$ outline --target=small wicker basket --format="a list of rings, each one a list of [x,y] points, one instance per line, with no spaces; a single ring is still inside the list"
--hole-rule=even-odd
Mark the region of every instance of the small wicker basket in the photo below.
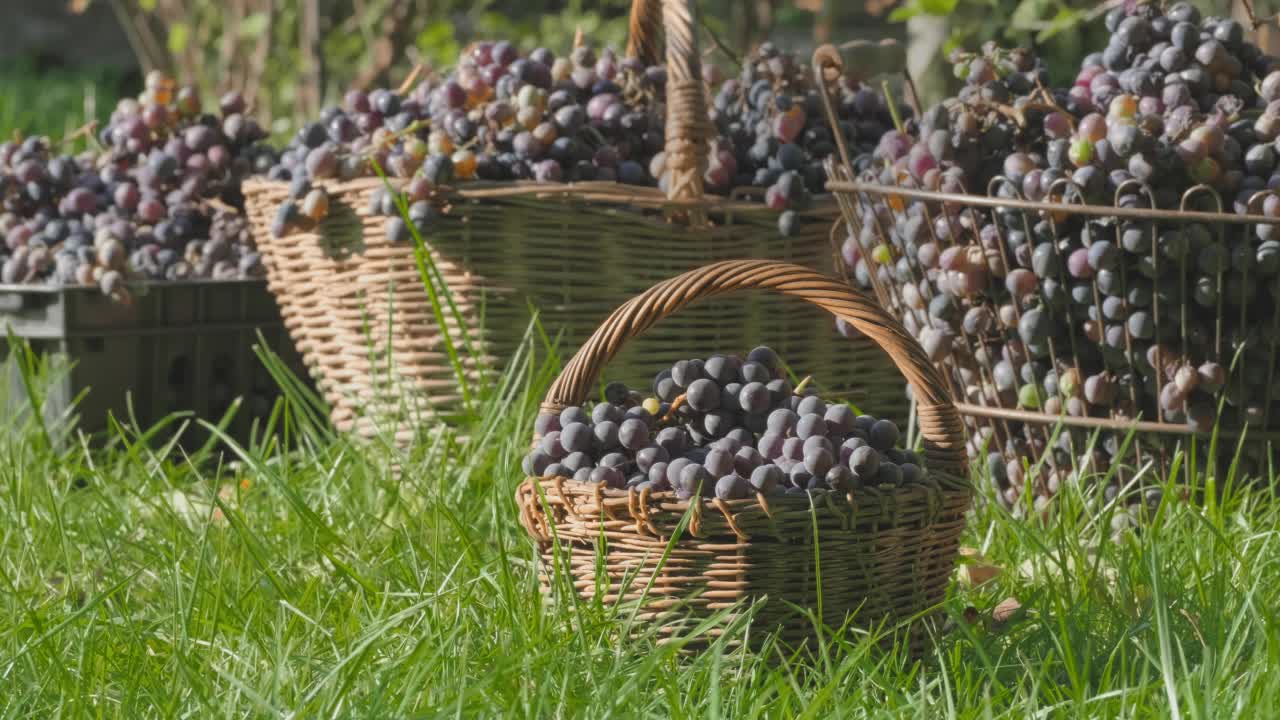
[[[783,640],[797,645],[814,634],[814,624],[797,607],[818,613],[823,624],[839,627],[853,614],[859,624],[923,618],[942,601],[953,569],[971,495],[964,458],[962,425],[944,384],[916,342],[870,298],[850,290],[846,284],[798,265],[743,259],[710,265],[662,282],[615,310],[573,358],[549,391],[541,409],[546,413],[581,404],[596,386],[601,370],[623,347],[669,315],[700,301],[741,290],[767,290],[809,303],[853,325],[885,351],[914,389],[929,485],[867,488],[843,496],[826,492],[726,501],[715,499],[678,500],[674,493],[611,489],[565,478],[528,478],[516,494],[522,524],[538,543],[544,588],[549,593],[556,570],[571,574],[573,586],[586,598],[602,591],[604,602],[639,602],[637,617],[658,624],[663,636],[677,636],[682,628],[728,608],[732,618],[744,601],[768,598],[754,618],[767,629],[780,628]],[[924,623],[912,623],[912,646],[918,650],[925,642]],[[686,513],[691,517],[685,532],[671,542]],[[845,374],[858,378],[856,365],[850,362]],[[596,578],[601,556],[604,580]]]
[[[331,214],[316,230],[273,239],[268,231],[277,206],[287,197],[287,183],[256,181],[245,183],[246,205],[284,320],[331,406],[336,426],[366,437],[391,429],[399,442],[408,440],[422,420],[458,409],[459,377],[445,350],[445,335],[459,347],[467,334],[488,368],[515,354],[528,331],[532,306],[547,333],[571,348],[582,343],[613,306],[615,297],[635,294],[666,277],[710,262],[746,256],[778,259],[832,272],[829,232],[840,214],[831,197],[819,198],[793,237],[780,237],[776,213],[758,202],[704,195],[702,181],[709,128],[689,0],[635,0],[629,54],[651,59],[661,29],[667,35],[667,166],[679,169],[667,191],[612,183],[467,183],[449,191],[450,214],[426,240],[429,256],[463,320],[464,329],[446,312],[443,331],[418,270],[413,244],[394,244],[385,237],[381,218],[368,215],[368,199],[382,181],[367,179],[330,183]],[[766,298],[705,306],[633,346],[616,367],[619,379],[638,380],[652,364],[694,348],[750,346],[756,337],[770,337],[782,354],[817,376],[836,377],[839,365],[853,360],[867,377],[846,399],[900,422],[906,419],[908,402],[894,382],[895,372],[887,357],[866,339],[841,340],[827,316],[813,309]],[[484,368],[468,365],[464,371],[472,381]]]

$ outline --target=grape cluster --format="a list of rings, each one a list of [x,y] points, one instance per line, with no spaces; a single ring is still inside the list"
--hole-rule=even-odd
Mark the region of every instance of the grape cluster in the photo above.
[[[949,367],[964,398],[972,403],[1069,415],[1160,420],[1206,431],[1219,419],[1218,400],[1226,400],[1221,421],[1225,427],[1264,426],[1280,398],[1271,388],[1278,361],[1272,327],[1280,306],[1280,227],[1265,222],[1241,223],[1027,211],[1004,206],[990,211],[960,202],[910,202],[890,194],[866,200],[867,221],[844,243],[843,256],[863,286],[893,287],[897,309],[932,359]],[[1044,66],[1030,51],[985,46],[980,53],[955,52],[950,59],[966,86],[958,95],[923,113],[916,135],[885,134],[866,167],[883,184],[1029,200],[1247,214],[1279,219],[1280,62],[1249,42],[1239,21],[1202,15],[1181,1],[1163,11],[1148,3],[1130,3],[1106,14],[1109,45],[1085,57],[1071,88],[1049,88]],[[1006,453],[989,458],[992,480],[1005,499],[1014,501],[1022,489],[1023,459],[1052,451],[1036,489],[1051,492],[1080,473],[1102,473],[1118,460],[1122,441],[1110,436],[1089,454],[1078,436],[1065,432],[1051,448],[1049,435],[1011,422],[976,435],[974,451],[992,441]],[[1165,452],[1155,440],[1140,445],[1138,465]],[[1238,351],[1236,371],[1227,372]]]
[[[726,193],[735,187],[766,187],[765,202],[770,208],[780,211],[779,228],[783,235],[795,234],[799,221],[795,211],[809,206],[813,194],[824,192],[826,175],[822,162],[837,150],[832,132],[840,132],[852,151],[870,151],[894,125],[893,113],[880,93],[842,77],[834,89],[834,108],[839,122],[838,128],[828,128],[818,90],[814,87],[812,73],[807,64],[766,41],[744,62],[739,76],[717,84],[718,72],[712,65],[706,68],[705,79],[715,88],[710,117],[717,132],[704,180],[710,192]],[[901,108],[898,116],[910,118],[907,108]],[[661,169],[660,156],[655,161],[655,169]]]
[[[845,404],[827,404],[818,396],[794,391],[774,350],[760,346],[742,358],[731,355],[681,361],[656,376],[649,398],[616,382],[605,387],[602,400],[591,408],[569,407],[557,415],[540,413],[535,424],[538,444],[523,460],[523,470],[528,476],[568,478],[583,482],[604,483],[608,488],[673,492],[680,500],[700,496],[727,500],[821,490],[847,492],[867,486],[903,486],[927,481],[917,454],[897,447],[901,434],[893,422],[855,413]]]
[[[204,113],[193,87],[175,88],[173,81],[162,74],[150,73],[142,97],[122,100],[97,136],[97,147],[75,155],[58,152],[56,144],[40,136],[0,144],[0,231],[5,239],[0,251],[0,282],[99,286],[106,295],[121,296],[129,280],[237,279],[261,276],[263,270],[244,217],[234,209],[243,205],[240,189],[242,178],[270,167],[275,157],[256,121],[246,115],[244,100],[235,92],[222,97],[217,114]]]
[[[405,199],[416,209],[409,222],[426,230],[440,213],[432,188],[476,180],[565,182],[606,181],[666,188],[671,179],[664,150],[666,68],[619,57],[611,50],[580,46],[563,58],[542,47],[524,55],[508,42],[481,42],[466,50],[451,73],[425,80],[406,95],[387,89],[348,92],[341,106],[325,108],[319,119],[302,127],[267,175],[272,179],[291,182],[290,198],[280,207],[273,230],[279,235],[315,222],[328,205],[317,194],[318,181],[373,176],[379,167],[387,176],[412,182]],[[762,187],[768,206],[781,212],[778,227],[785,236],[795,233],[800,220],[794,211],[805,208],[826,183],[821,161],[836,148],[805,65],[766,42],[745,64],[739,77],[723,81],[716,66],[704,65],[704,80],[715,99],[708,115],[715,129],[704,179],[706,191],[725,195],[737,187]],[[843,81],[839,88],[840,131],[855,147],[872,147],[892,124],[892,114],[879,94]],[[381,195],[373,201],[373,214],[386,216],[386,235],[401,241],[411,236],[394,198]]]
[[[523,55],[511,43],[479,42],[468,48],[450,74],[425,80],[406,95],[387,89],[348,92],[341,107],[326,107],[319,119],[302,127],[267,175],[272,179],[291,182],[291,199],[281,208],[276,228],[283,232],[312,218],[303,206],[317,181],[372,176],[380,169],[389,177],[420,180],[408,199],[411,204],[425,202],[430,187],[474,180],[613,181],[635,185],[655,184],[647,169],[651,158],[663,148],[662,116],[650,99],[660,96],[666,80],[665,68],[617,57],[613,50],[579,46],[564,58],[543,47]],[[388,234],[400,239],[408,236],[392,198],[377,202],[379,214],[388,215]]]

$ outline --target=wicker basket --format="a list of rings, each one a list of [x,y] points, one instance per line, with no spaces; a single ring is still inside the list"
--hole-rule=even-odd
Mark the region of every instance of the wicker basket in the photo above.
[[[1195,450],[1181,466],[1189,479],[1199,463],[1217,462],[1221,470],[1238,460],[1240,472],[1266,475],[1278,458],[1280,395],[1269,390],[1280,366],[1280,292],[1262,293],[1262,285],[1280,277],[1251,265],[1263,236],[1280,238],[1280,218],[1264,216],[1260,211],[1271,190],[1256,192],[1235,214],[1223,212],[1224,201],[1210,186],[1198,185],[1181,194],[1178,211],[1156,208],[1157,191],[1133,178],[1118,186],[1110,206],[1086,202],[1084,190],[1066,178],[1053,185],[1043,202],[1025,199],[1020,184],[996,176],[984,195],[922,190],[910,179],[889,186],[869,172],[858,176],[841,146],[842,165],[829,163],[829,185],[853,234],[888,248],[892,261],[864,251],[871,289],[885,308],[910,329],[952,339],[934,357],[968,429],[970,455],[998,452],[1005,463],[996,469],[992,454],[990,479],[1000,500],[1013,505],[1025,490],[1020,475],[1039,468],[1026,484],[1041,504],[1065,483],[1112,472],[1110,493],[1151,466],[1164,478],[1180,451]],[[1005,287],[1004,274],[1031,262],[1017,257],[1009,233],[1025,232],[1028,247],[1035,243],[1032,225],[1040,219],[1075,234],[1086,223],[1095,223],[1081,244],[1086,250],[1103,239],[1143,264],[1151,280],[1136,274],[1120,261],[1105,279],[1099,271],[1085,284],[1069,276],[1064,248],[1053,242],[1059,296],[1051,299],[1042,280],[1032,297],[1015,298]],[[889,228],[915,206],[923,209],[927,240],[943,248],[968,247],[990,267],[991,283],[956,301],[956,316],[982,306],[990,310],[990,327],[952,326],[935,318],[927,306],[940,293],[937,270],[927,270],[897,246]],[[1234,269],[1209,271],[1211,302],[1193,298],[1187,279],[1203,273],[1194,251],[1172,260],[1159,237],[1199,228],[1212,248],[1227,252]],[[1174,385],[1178,371],[1208,362],[1225,369],[1221,389],[1208,392],[1193,383],[1180,407],[1169,411],[1157,399]],[[1071,371],[1080,382],[1032,402],[1044,407],[1028,407],[1016,392],[1032,359],[1060,376]],[[1019,338],[1018,321],[1036,307],[1053,321],[1044,347],[1030,352]],[[1091,374],[1115,379],[1114,399],[1095,404],[1081,388]],[[814,53],[815,74],[821,78],[841,71],[842,53],[828,45]],[[990,362],[1002,355],[1016,373],[1013,391],[993,375]],[[1138,336],[1127,320],[1139,310],[1154,318],[1149,337]],[[1140,246],[1125,246],[1124,230],[1138,230]],[[989,223],[995,232],[986,239],[961,228],[980,228]],[[1232,300],[1233,286],[1260,285]],[[946,224],[949,237],[942,237],[935,221]],[[1122,304],[1104,304],[1109,295],[1124,299]],[[1071,297],[1068,288],[1084,290],[1082,298]],[[1244,250],[1245,263],[1229,253]],[[1237,329],[1228,333],[1224,318]]]
[[[703,196],[701,169],[708,149],[705,101],[688,0],[637,0],[633,10],[631,54],[652,53],[653,26],[667,28],[667,166],[679,169],[666,196],[657,189],[609,183],[467,183],[451,190],[449,216],[427,239],[429,255],[460,312],[473,345],[494,368],[513,355],[529,328],[531,306],[548,334],[571,348],[583,343],[620,296],[630,296],[675,273],[715,261],[746,256],[785,260],[829,273],[833,267],[828,234],[840,213],[829,196],[804,213],[800,231],[790,239],[779,236],[776,212],[742,198]],[[382,181],[365,179],[330,184],[331,214],[316,230],[272,239],[268,230],[278,204],[288,196],[285,183],[256,181],[245,184],[246,204],[285,321],[332,407],[336,426],[366,436],[390,429],[403,442],[422,418],[457,409],[459,380],[444,348],[444,337],[419,273],[412,244],[392,244],[384,235],[381,218],[368,216],[368,198]],[[866,339],[844,340],[834,332],[830,318],[815,310],[765,298],[707,305],[631,347],[617,367],[619,379],[640,383],[645,368],[689,349],[750,346],[756,337],[770,336],[778,350],[815,375],[835,378],[838,365],[855,361],[866,379],[848,399],[901,422],[908,408],[888,358]],[[465,335],[446,313],[449,338],[460,347]],[[473,379],[483,368],[467,367]]]
[[[930,486],[867,488],[842,496],[826,492],[729,501],[714,499],[678,500],[673,493],[613,489],[563,478],[528,478],[517,491],[521,522],[538,543],[544,588],[550,592],[557,570],[570,573],[575,589],[586,598],[602,591],[604,603],[638,602],[637,617],[658,624],[664,636],[678,635],[683,627],[724,609],[742,610],[741,602],[768,598],[754,620],[767,630],[780,626],[783,639],[797,644],[814,634],[813,623],[792,606],[814,611],[826,625],[838,627],[854,613],[859,624],[924,617],[945,597],[971,495],[965,473],[962,425],[942,381],[915,341],[872,300],[836,280],[798,265],[742,259],[709,265],[658,284],[615,310],[577,353],[549,391],[542,408],[546,413],[581,404],[596,387],[603,367],[630,342],[669,315],[701,301],[740,290],[765,290],[802,300],[850,323],[885,350],[914,388]],[[924,623],[913,623],[913,647],[923,647]],[[691,513],[689,524],[667,552],[668,544],[686,513]],[[844,373],[857,378],[860,369],[851,361]],[[600,557],[604,563],[603,584],[596,577]]]

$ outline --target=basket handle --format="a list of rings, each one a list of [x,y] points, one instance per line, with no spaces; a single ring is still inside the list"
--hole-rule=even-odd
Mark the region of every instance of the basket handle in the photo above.
[[[922,115],[922,109],[914,82],[908,69],[906,48],[891,37],[880,41],[854,40],[838,45],[824,44],[815,49],[812,59],[815,85],[822,99],[824,111],[842,161],[846,167],[852,167],[849,152],[843,135],[839,130],[839,118],[835,112],[831,92],[832,85],[846,74],[860,83],[878,75],[902,75],[909,94],[909,100],[917,117]]]
[[[666,39],[666,58],[667,72],[666,91],[665,154],[669,180],[667,195],[669,201],[700,201],[704,194],[703,177],[707,167],[712,135],[696,34],[694,0],[660,0]]]
[[[855,80],[863,81],[875,75],[896,74],[907,70],[907,56],[905,47],[892,38],[887,38],[879,41],[853,40],[840,45],[826,44],[822,45],[815,50],[813,56],[814,67],[824,70],[826,82],[832,82],[847,71]]]
[[[767,260],[730,260],[707,265],[659,283],[616,309],[580,348],[549,389],[541,408],[545,412],[558,412],[568,406],[582,404],[598,380],[601,370],[625,344],[664,318],[697,301],[740,290],[765,289],[802,299],[848,322],[883,348],[912,387],[929,467],[965,478],[964,432],[959,415],[939,374],[915,339],[872,299],[853,290],[845,283],[798,265]]]
[[[696,35],[695,0],[632,0],[627,54],[651,65],[656,64],[660,56],[661,36],[665,31],[667,79],[666,84],[665,157],[670,176],[667,192],[668,200],[678,202],[697,202],[704,196],[703,178],[710,152],[709,143],[712,136]]]
[[[633,0],[631,8],[628,35],[627,56],[638,59],[647,66],[658,64],[660,58],[662,21],[662,0]]]

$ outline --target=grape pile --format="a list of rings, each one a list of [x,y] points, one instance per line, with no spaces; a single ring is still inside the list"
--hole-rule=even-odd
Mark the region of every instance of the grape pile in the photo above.
[[[390,89],[348,92],[341,106],[325,108],[319,119],[302,127],[268,172],[269,179],[290,182],[290,198],[281,204],[272,231],[279,236],[314,223],[328,210],[320,181],[374,176],[379,168],[389,177],[402,179],[412,225],[425,232],[439,216],[434,188],[476,180],[565,182],[602,181],[666,188],[669,178],[664,146],[666,68],[619,57],[611,50],[579,46],[564,58],[543,47],[524,55],[508,42],[479,42],[468,49],[448,75],[425,79],[406,95]],[[780,212],[779,227],[784,236],[794,234],[800,222],[795,210],[804,209],[826,181],[821,161],[835,150],[831,135],[822,120],[821,105],[804,64],[767,43],[745,62],[740,77],[723,81],[714,65],[704,66],[704,80],[715,99],[709,113],[715,133],[704,178],[706,192],[724,194],[743,186],[766,188],[765,203]],[[840,87],[841,131],[852,145],[870,150],[894,120],[880,94],[844,83]],[[386,234],[396,242],[411,236],[393,196],[378,194],[370,211],[386,217]]]
[[[732,355],[680,361],[657,375],[649,398],[616,382],[605,387],[602,400],[590,408],[570,406],[557,415],[539,414],[535,426],[538,444],[522,461],[527,476],[568,478],[582,482],[603,483],[609,488],[673,492],[680,500],[700,496],[730,500],[762,495],[796,494],[820,490],[843,492],[871,486],[900,486],[928,482],[917,454],[897,447],[901,434],[893,422],[855,413],[845,404],[828,404],[814,394],[797,393],[786,379],[779,357],[769,347],[756,347],[744,359]]]
[[[882,185],[1040,201],[1115,205],[1115,215],[977,207],[960,202],[908,201],[894,194],[863,196],[866,221],[845,243],[842,254],[862,286],[891,288],[894,307],[934,361],[950,369],[958,395],[971,403],[1059,414],[1182,423],[1202,432],[1218,421],[1218,400],[1224,400],[1223,427],[1264,427],[1276,413],[1277,323],[1280,318],[1280,227],[1265,221],[1233,223],[1168,216],[1157,219],[1123,212],[1148,208],[1233,213],[1280,219],[1280,62],[1247,40],[1242,24],[1229,18],[1205,17],[1184,1],[1163,11],[1149,3],[1128,3],[1107,13],[1108,47],[1085,57],[1071,88],[1050,88],[1042,62],[1028,50],[984,46],[981,53],[954,52],[950,60],[965,86],[959,94],[922,114],[915,134],[886,133],[863,168]],[[1038,494],[1051,495],[1063,483],[1116,466],[1121,483],[1133,467],[1169,457],[1160,438],[1149,438],[1120,458],[1123,439],[1108,433],[1091,453],[1079,433],[1064,433],[1051,448],[1049,433],[1016,422],[993,421],[974,437],[973,453],[993,450],[988,462],[996,492],[1011,503],[1023,492],[1024,462],[1050,450],[1044,472],[1031,480]]]
[[[126,282],[143,280],[232,279],[259,277],[263,271],[245,218],[234,209],[243,205],[239,183],[251,173],[266,171],[275,161],[275,153],[263,141],[266,133],[245,112],[244,100],[235,92],[221,98],[218,114],[203,113],[194,88],[175,88],[173,80],[153,72],[141,97],[123,99],[97,137],[98,147],[76,155],[61,154],[47,138],[37,137],[0,144],[0,235],[0,282],[98,286],[106,294],[119,297],[127,293]]]
[[[422,232],[439,214],[432,200],[435,187],[473,180],[614,181],[637,185],[654,184],[647,171],[648,159],[662,150],[661,117],[642,99],[661,94],[666,78],[665,69],[618,58],[612,51],[579,46],[567,57],[558,57],[544,47],[523,55],[509,42],[481,42],[468,49],[448,76],[424,80],[406,96],[389,89],[348,92],[341,106],[325,108],[319,120],[303,126],[268,173],[270,179],[290,182],[290,199],[281,205],[272,230],[277,236],[323,217],[327,204],[317,181],[373,176],[379,169],[390,177],[404,179],[410,219]],[[373,214],[386,216],[386,234],[395,242],[411,237],[391,195],[382,192],[373,199]]]
[[[725,194],[735,187],[766,187],[765,202],[770,208],[780,211],[779,228],[783,235],[793,235],[799,221],[795,211],[808,207],[814,194],[825,192],[826,175],[822,162],[836,151],[832,132],[840,132],[852,151],[871,151],[894,126],[894,114],[883,96],[871,88],[853,84],[843,76],[835,88],[834,108],[840,122],[837,128],[827,127],[820,97],[807,64],[766,42],[747,58],[738,77],[716,85],[717,72],[708,66],[705,78],[715,89],[710,116],[718,135],[713,143],[709,166],[704,178],[708,190]],[[908,108],[894,108],[900,117],[910,117]]]

